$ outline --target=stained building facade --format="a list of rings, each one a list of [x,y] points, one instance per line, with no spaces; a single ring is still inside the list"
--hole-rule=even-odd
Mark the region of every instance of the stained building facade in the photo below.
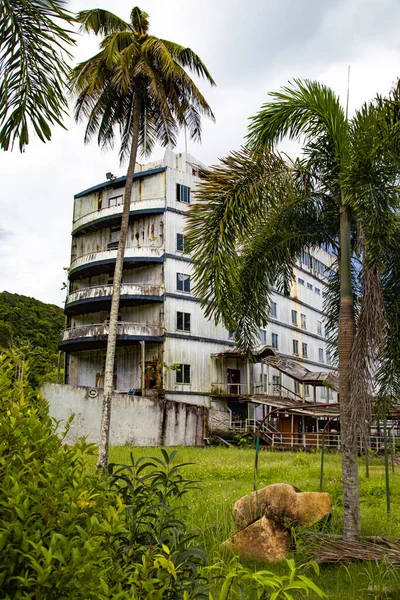
[[[186,215],[193,201],[200,163],[191,155],[167,150],[163,160],[136,167],[131,200],[130,220],[125,252],[113,387],[117,392],[156,397],[226,410],[230,399],[260,395],[291,395],[312,402],[335,401],[336,393],[323,386],[314,390],[264,362],[266,355],[275,355],[294,360],[311,370],[324,372],[332,369],[326,345],[322,310],[325,282],[334,257],[322,249],[298,256],[290,297],[274,293],[268,327],[260,332],[259,362],[250,365],[237,351],[232,333],[206,319],[193,292],[192,261],[185,248],[184,228]],[[65,384],[96,389],[103,388],[107,337],[113,280],[124,194],[125,176],[98,184],[75,195],[68,291],[65,307],[67,322],[65,331],[61,334],[59,347],[66,353]]]

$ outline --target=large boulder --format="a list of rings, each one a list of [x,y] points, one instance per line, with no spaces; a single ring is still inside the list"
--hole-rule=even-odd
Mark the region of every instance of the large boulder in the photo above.
[[[331,509],[331,501],[328,493],[306,492],[301,492],[296,488],[288,484],[279,483],[267,486],[258,491],[250,493],[237,501],[234,506],[233,513],[235,523],[238,529],[245,527],[264,516],[280,524],[286,524],[293,523],[308,526],[313,524],[329,514]]]
[[[279,524],[265,517],[262,518],[251,524],[226,540],[222,546],[245,558],[251,558],[262,561],[267,561],[272,563],[280,561],[285,559],[290,551],[291,545],[291,537],[289,531]]]

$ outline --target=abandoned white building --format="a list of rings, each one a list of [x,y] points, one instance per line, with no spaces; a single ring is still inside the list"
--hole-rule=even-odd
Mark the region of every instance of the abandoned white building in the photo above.
[[[199,302],[193,293],[192,262],[185,250],[185,216],[193,199],[192,193],[196,186],[199,163],[192,155],[166,150],[164,160],[136,166],[131,202],[130,220],[125,253],[116,354],[114,384],[116,392],[128,395],[167,400],[215,409],[227,414],[255,418],[254,406],[261,417],[272,403],[273,396],[320,403],[337,401],[336,392],[323,385],[306,384],[290,376],[290,361],[294,360],[311,371],[325,373],[332,370],[325,340],[322,309],[325,281],[334,258],[322,248],[310,255],[305,252],[297,261],[290,298],[274,293],[268,328],[260,331],[260,346],[255,365],[245,361],[236,347],[231,332],[204,317]],[[65,352],[65,383],[72,387],[80,386],[90,390],[93,397],[103,384],[109,313],[124,191],[125,176],[108,180],[77,194],[74,199],[71,258],[68,293],[65,308],[67,327],[60,337],[60,349]],[[275,355],[287,361],[279,370],[266,363],[265,357]]]

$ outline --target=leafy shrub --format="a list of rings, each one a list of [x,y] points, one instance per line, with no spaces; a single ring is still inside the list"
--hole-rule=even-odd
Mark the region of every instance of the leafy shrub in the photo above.
[[[99,517],[104,509],[103,484],[98,477],[89,478],[86,474],[86,459],[94,449],[83,440],[71,447],[65,446],[55,434],[56,425],[49,416],[46,402],[27,385],[27,371],[9,355],[3,353],[0,357],[0,512],[0,587],[5,598],[18,599],[66,598],[70,599],[103,598],[98,593],[99,581],[106,580],[108,556],[102,542]]]
[[[252,572],[241,565],[237,559],[227,568],[220,564],[205,567],[206,558],[202,549],[197,546],[195,536],[188,531],[182,517],[186,507],[180,505],[182,499],[195,483],[182,475],[183,464],[175,464],[176,451],[169,454],[162,449],[162,458],[140,458],[128,465],[110,465],[109,477],[105,478],[99,473],[89,474],[88,461],[97,448],[82,440],[72,446],[63,445],[62,440],[55,434],[57,423],[49,417],[47,402],[28,385],[28,370],[15,355],[3,353],[0,357],[0,578],[1,598],[5,600],[187,600],[209,598],[207,581],[214,573],[224,578],[224,594],[219,599],[236,597],[236,591],[244,589],[259,598],[297,598],[299,593],[317,589],[288,561],[290,575],[278,576],[266,571]]]
[[[328,597],[310,578],[304,575],[304,570],[311,567],[319,576],[319,566],[313,562],[304,564],[296,567],[293,558],[286,561],[289,571],[289,575],[279,575],[267,570],[260,570],[254,571],[241,565],[236,556],[227,566],[217,563],[209,568],[210,572],[223,581],[218,597],[210,596],[210,600],[227,600],[233,597],[249,598],[253,597],[261,599],[280,600],[278,599],[293,600],[307,596],[311,590],[320,598]]]
[[[245,432],[243,433],[238,433],[233,436],[233,438],[236,442],[238,446],[245,447],[251,446],[254,444],[254,440],[251,434]]]
[[[125,568],[129,570],[129,565],[134,565],[129,576],[129,590],[135,593],[134,597],[176,599],[205,598],[204,585],[205,581],[199,572],[199,567],[205,565],[206,557],[203,550],[194,544],[195,536],[187,532],[186,526],[180,516],[188,508],[177,503],[186,493],[194,488],[194,481],[184,479],[181,470],[184,464],[173,464],[177,451],[169,453],[161,448],[162,459],[154,457],[140,457],[136,462],[131,452],[131,465],[109,465],[110,488],[122,501],[126,510],[126,526],[113,536],[110,545],[115,556],[119,560],[124,559]]]

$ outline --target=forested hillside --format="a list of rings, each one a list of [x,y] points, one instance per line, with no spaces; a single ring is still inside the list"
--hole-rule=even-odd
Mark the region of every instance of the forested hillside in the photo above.
[[[33,298],[4,291],[0,295],[0,348],[18,348],[29,359],[30,369],[30,380],[35,386],[39,385],[44,381],[55,381],[57,376],[58,350],[57,346],[59,334],[64,327],[64,318],[63,309],[55,305],[43,303]]]

